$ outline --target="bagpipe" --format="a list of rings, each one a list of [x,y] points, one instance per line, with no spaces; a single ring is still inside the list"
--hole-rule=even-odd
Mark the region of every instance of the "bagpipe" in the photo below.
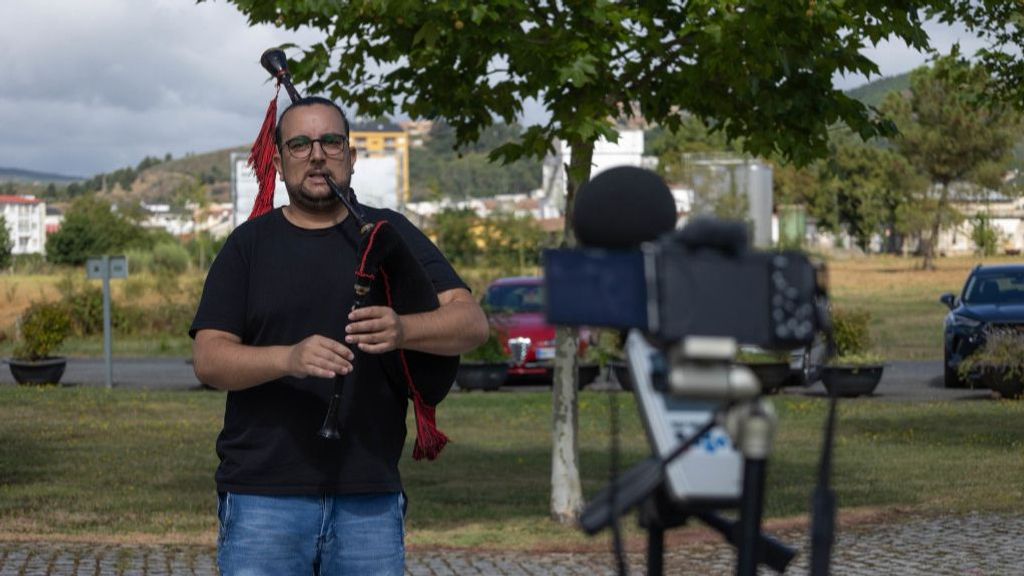
[[[359,231],[358,260],[359,264],[355,274],[353,309],[369,305],[383,305],[391,307],[399,315],[427,312],[438,309],[439,302],[431,279],[394,226],[385,220],[374,222],[368,221],[351,187],[342,188],[326,175],[326,181],[333,194],[343,203]],[[435,459],[448,441],[447,436],[436,427],[435,408],[451,388],[459,362],[459,356],[444,356],[399,349],[379,355],[390,384],[400,389],[404,388],[413,400],[417,429],[413,459]],[[274,133],[277,115],[276,92],[249,158],[259,183],[259,190],[250,219],[263,215],[272,209],[276,172],[272,161],[276,145]],[[329,440],[341,438],[338,414],[342,412],[347,377],[357,374],[357,370],[347,375],[336,375],[329,407],[318,436]],[[263,53],[260,62],[276,81],[278,90],[283,85],[293,103],[302,99],[292,82],[285,55],[281,49],[269,49]],[[354,365],[359,363],[363,352],[356,348]]]

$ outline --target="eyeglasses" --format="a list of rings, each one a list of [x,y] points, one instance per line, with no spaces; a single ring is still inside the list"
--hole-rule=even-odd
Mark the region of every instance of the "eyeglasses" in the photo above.
[[[297,136],[285,142],[285,147],[294,158],[301,159],[305,159],[309,157],[313,148],[313,144],[319,142],[323,152],[327,156],[332,157],[336,157],[342,154],[348,143],[348,137],[342,134],[324,134],[320,138],[312,139],[306,136]]]

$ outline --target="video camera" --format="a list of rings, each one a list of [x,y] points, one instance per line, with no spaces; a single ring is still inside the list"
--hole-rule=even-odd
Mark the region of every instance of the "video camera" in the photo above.
[[[830,330],[825,271],[799,252],[761,252],[750,248],[745,223],[699,218],[676,231],[676,205],[670,191],[658,175],[638,168],[622,167],[603,172],[580,189],[574,208],[573,227],[582,248],[575,250],[546,250],[544,256],[547,320],[553,324],[630,329],[626,352],[638,403],[656,455],[627,472],[593,500],[580,518],[585,531],[595,533],[644,500],[700,515],[713,508],[741,507],[740,528],[722,519],[712,520],[738,547],[743,534],[738,573],[751,575],[760,561],[782,570],[795,552],[759,533],[765,468],[774,426],[772,405],[762,398],[760,384],[749,368],[734,362],[740,344],[775,350],[788,350],[812,345],[817,333]]]
[[[824,272],[799,252],[760,252],[749,249],[745,225],[741,222],[698,219],[675,232],[675,204],[664,183],[649,181],[653,174],[634,168],[621,167],[601,174],[580,191],[575,213],[577,234],[584,250],[547,250],[544,255],[548,320],[555,324],[639,329],[661,343],[675,342],[690,337],[725,337],[769,349],[784,350],[812,344],[815,334],[827,324]],[[628,250],[621,246],[631,241],[639,246]],[[610,237],[608,231],[618,226],[618,233]],[[651,213],[645,217],[623,212]],[[635,223],[636,230],[620,230]],[[672,220],[665,223],[663,214],[669,214]],[[613,202],[628,203],[624,206],[612,206]]]

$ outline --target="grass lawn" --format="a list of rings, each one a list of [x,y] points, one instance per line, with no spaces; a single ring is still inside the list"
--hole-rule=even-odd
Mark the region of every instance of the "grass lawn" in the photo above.
[[[83,388],[32,388],[0,386],[0,537],[78,537],[99,540],[214,543],[215,533],[214,441],[221,423],[224,395],[216,392],[153,392]],[[899,507],[924,512],[984,510],[1024,514],[1024,403],[995,401],[908,405],[861,399],[841,403],[834,482],[842,509]],[[403,461],[403,475],[410,498],[409,544],[529,549],[587,544],[588,538],[548,520],[550,449],[550,395],[544,392],[452,394],[439,410],[439,423],[453,440],[437,462]],[[827,403],[820,399],[778,397],[775,402],[781,418],[776,452],[770,463],[766,514],[774,519],[805,515],[813,485]],[[608,480],[608,393],[586,391],[580,397],[581,463],[585,494],[592,495]],[[623,459],[627,465],[647,456],[647,447],[631,395],[616,395],[621,414]]]
[[[214,442],[222,420],[224,394],[211,392],[152,392],[82,388],[28,388],[0,386],[0,539],[30,536],[97,540],[214,543],[215,534]],[[988,401],[910,405],[860,399],[841,403],[834,482],[843,511],[896,508],[926,513],[976,511],[1024,512],[1024,402]],[[403,459],[403,475],[410,498],[409,544],[526,549],[581,546],[591,541],[577,531],[548,521],[551,404],[550,393],[453,394],[439,410],[440,426],[454,439],[439,461],[426,463]],[[918,271],[918,259],[875,257],[831,260],[829,264],[834,305],[859,306],[872,312],[875,348],[889,360],[941,358],[941,323],[947,309],[937,301],[942,292],[958,292],[976,259],[940,258],[937,271]],[[771,518],[790,518],[807,514],[827,406],[823,399],[780,397],[774,400],[781,419],[775,453],[770,462],[766,514]],[[580,396],[580,461],[585,495],[594,495],[608,479],[608,394],[587,391]],[[14,319],[32,300],[57,298],[56,277],[0,275],[0,356],[9,356]],[[185,334],[130,338],[114,335],[114,353],[119,356],[189,356],[191,343]],[[648,449],[631,395],[616,396],[622,415],[623,467],[646,457]],[[101,356],[102,337],[69,340],[60,352],[74,356]],[[157,298],[139,277],[133,294]],[[114,299],[129,299],[124,282],[115,285]],[[1010,262],[1009,258],[992,258],[985,263]]]
[[[978,264],[1021,263],[1021,257],[994,257],[982,259],[966,257],[936,259],[937,270],[927,271],[919,269],[921,258],[905,258],[890,256],[873,256],[859,258],[833,259],[828,262],[832,299],[835,307],[852,306],[864,308],[873,313],[872,334],[875,350],[889,360],[942,359],[942,332],[943,320],[949,309],[937,300],[942,293],[951,292],[958,295],[971,269]]]

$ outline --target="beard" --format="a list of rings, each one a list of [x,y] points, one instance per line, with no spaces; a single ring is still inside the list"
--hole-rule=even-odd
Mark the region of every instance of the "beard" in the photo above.
[[[314,213],[331,213],[337,210],[341,203],[340,199],[332,193],[325,196],[313,196],[303,188],[302,184],[293,185],[286,183],[286,189],[291,203],[296,205],[305,210]]]

